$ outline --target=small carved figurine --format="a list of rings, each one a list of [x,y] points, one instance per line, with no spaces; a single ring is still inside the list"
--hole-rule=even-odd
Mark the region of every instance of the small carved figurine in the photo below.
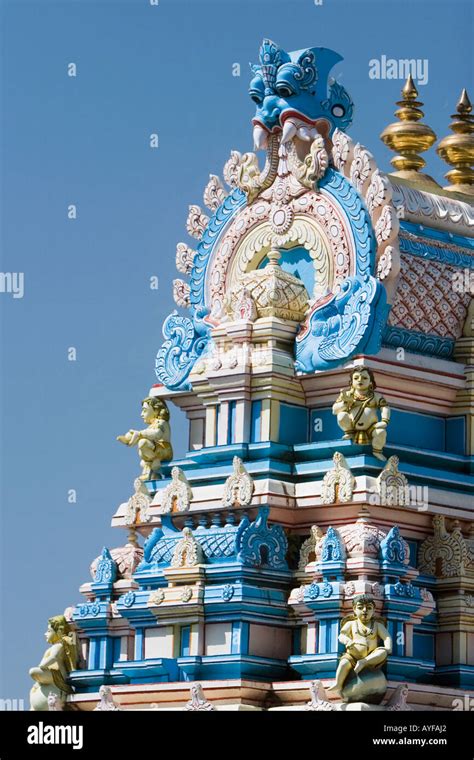
[[[64,705],[63,701],[59,698],[57,694],[50,692],[47,699],[48,707],[48,711],[63,711]]]
[[[170,415],[166,403],[158,397],[148,397],[143,400],[141,416],[148,427],[143,430],[130,430],[124,435],[118,436],[117,440],[129,446],[137,445],[139,453],[142,472],[139,479],[144,480],[150,479],[159,472],[162,461],[167,461],[173,458],[173,452],[170,440],[171,434],[169,422]]]
[[[93,711],[117,711],[121,710],[120,706],[115,703],[113,697],[110,687],[105,685],[101,685],[99,692],[99,701]]]
[[[67,694],[72,693],[72,689],[67,683],[67,678],[70,671],[76,669],[77,659],[77,649],[75,641],[75,635],[63,615],[59,615],[49,619],[45,638],[50,646],[45,653],[38,667],[34,667],[29,670],[29,675],[36,682],[30,691],[30,709],[36,711],[45,711],[49,710],[54,701],[53,697],[56,696],[59,702],[64,702]]]
[[[206,699],[203,693],[202,686],[200,683],[195,683],[190,686],[191,698],[186,704],[184,709],[190,711],[214,711],[215,709],[214,705]]]
[[[363,445],[371,444],[374,456],[383,461],[387,459],[382,453],[387,434],[386,430],[390,417],[390,410],[385,399],[375,391],[376,386],[373,374],[370,369],[363,367],[357,367],[352,372],[350,378],[350,387],[342,390],[332,408],[333,414],[336,414],[339,427],[344,431],[343,439],[351,439],[354,443]],[[380,410],[380,421],[378,415],[378,410]]]
[[[364,686],[367,672],[379,670],[385,662],[392,649],[392,639],[382,620],[374,618],[375,608],[375,602],[373,596],[362,594],[355,597],[353,601],[354,614],[343,620],[339,640],[346,648],[340,659],[336,674],[336,683],[329,689],[328,693],[342,694],[344,701],[358,701],[358,697],[362,698],[366,696],[367,690]],[[345,685],[348,678],[352,673],[359,677],[358,682],[353,684],[349,697],[345,692]],[[386,689],[386,679],[380,672],[380,683],[377,683],[374,690],[383,696]],[[378,645],[379,639],[383,642],[382,646]]]

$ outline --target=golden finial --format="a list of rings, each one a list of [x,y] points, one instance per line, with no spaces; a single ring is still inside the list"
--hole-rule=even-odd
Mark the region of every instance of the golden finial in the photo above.
[[[437,148],[437,153],[445,162],[454,167],[445,176],[450,184],[444,189],[451,191],[474,195],[474,171],[472,167],[474,163],[474,118],[471,114],[472,106],[466,90],[464,88],[456,107],[456,113],[450,117],[454,120],[450,125],[450,129],[454,134],[447,136],[441,140]]]
[[[404,178],[436,184],[432,178],[420,171],[425,166],[426,162],[418,153],[428,150],[436,140],[436,135],[430,127],[420,122],[424,114],[420,107],[424,104],[417,100],[418,92],[410,74],[402,90],[402,100],[397,102],[399,109],[394,113],[400,120],[387,126],[380,136],[383,142],[393,151],[399,154],[390,161],[396,170],[393,175]]]

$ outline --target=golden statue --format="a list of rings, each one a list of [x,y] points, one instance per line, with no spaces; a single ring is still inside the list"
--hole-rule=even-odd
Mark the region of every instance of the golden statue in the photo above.
[[[163,460],[172,460],[173,452],[170,440],[171,434],[169,422],[170,415],[166,403],[158,397],[147,397],[142,402],[142,408],[141,417],[148,426],[143,430],[130,430],[124,435],[118,436],[117,440],[129,446],[137,445],[142,469],[140,480],[146,480],[151,479],[153,475],[159,472]]]
[[[45,653],[38,667],[34,667],[29,670],[29,674],[35,683],[30,692],[30,709],[34,711],[47,711],[49,707],[48,699],[51,699],[51,695],[56,697],[56,703],[65,701],[67,695],[73,692],[67,681],[68,673],[76,668],[78,654],[75,635],[63,615],[59,615],[49,619],[45,637],[50,646]]]
[[[365,367],[356,367],[352,372],[350,378],[350,387],[342,390],[332,408],[333,414],[336,414],[339,427],[344,431],[343,439],[351,439],[354,443],[363,445],[371,444],[374,456],[383,461],[387,459],[382,453],[386,440],[386,430],[390,417],[390,409],[384,397],[375,392],[376,384],[371,370]],[[378,415],[378,410],[380,410],[380,421]]]
[[[336,674],[336,683],[326,692],[341,695],[344,701],[361,701],[365,698],[376,696],[381,699],[386,691],[386,679],[380,669],[387,659],[392,650],[392,639],[382,619],[374,618],[375,608],[375,602],[373,596],[362,594],[355,597],[353,601],[354,614],[342,620],[339,640],[346,648],[340,659]],[[379,671],[376,678],[372,678],[374,671]],[[378,645],[379,639],[383,642],[382,646]]]

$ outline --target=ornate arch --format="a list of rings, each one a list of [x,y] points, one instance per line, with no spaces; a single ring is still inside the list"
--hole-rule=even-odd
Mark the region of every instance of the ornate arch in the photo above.
[[[218,178],[212,175],[203,197],[213,213],[209,219],[198,206],[191,206],[187,224],[188,233],[200,241],[195,252],[182,243],[177,247],[178,270],[190,275],[190,283],[178,279],[173,282],[176,304],[190,308],[192,319],[172,313],[165,322],[163,330],[166,340],[157,357],[156,368],[158,378],[170,388],[187,388],[187,378],[197,358],[206,350],[212,325],[220,322],[225,293],[242,277],[258,265],[270,246],[287,247],[299,244],[309,250],[315,264],[317,287],[310,300],[310,310],[296,340],[296,369],[303,373],[336,366],[356,352],[376,353],[380,347],[382,334],[394,295],[399,269],[398,222],[392,202],[392,190],[387,177],[379,172],[370,153],[336,128],[330,155],[321,136],[314,136],[302,161],[293,139],[283,144],[277,134],[269,139],[265,169],[260,173],[255,155],[233,152],[224,169],[224,176],[232,191],[226,196]]]

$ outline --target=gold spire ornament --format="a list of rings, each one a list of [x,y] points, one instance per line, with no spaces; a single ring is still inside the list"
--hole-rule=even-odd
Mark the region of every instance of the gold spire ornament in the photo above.
[[[474,117],[471,113],[472,107],[467,92],[464,88],[456,107],[456,113],[450,117],[454,120],[450,125],[450,129],[454,134],[447,136],[441,140],[437,148],[438,155],[447,163],[453,167],[445,176],[450,184],[443,189],[448,191],[474,195],[474,171],[472,167],[474,163]]]
[[[425,166],[426,162],[418,153],[428,150],[436,140],[436,135],[430,127],[420,122],[424,114],[420,107],[424,104],[417,100],[418,92],[410,74],[402,91],[402,100],[397,102],[399,109],[394,113],[400,120],[387,126],[380,136],[381,140],[392,150],[398,153],[390,162],[396,170],[393,174],[398,177],[438,185],[433,179],[419,170]]]

